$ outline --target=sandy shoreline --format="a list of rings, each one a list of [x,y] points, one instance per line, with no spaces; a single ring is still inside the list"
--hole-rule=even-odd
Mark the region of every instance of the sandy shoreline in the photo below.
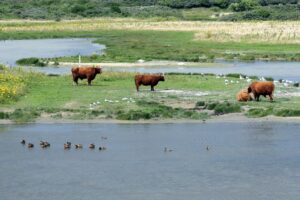
[[[127,68],[134,67],[152,67],[171,66],[176,66],[181,67],[179,66],[190,67],[196,67],[194,66],[201,67],[205,67],[209,66],[212,67],[216,66],[216,63],[206,63],[192,62],[188,62],[168,61],[142,61],[140,62],[115,62],[107,63],[109,62],[103,63],[82,63],[79,65],[84,66],[91,66],[110,67],[129,67]],[[59,66],[69,66],[78,65],[78,63],[72,62],[59,62]],[[218,63],[218,66],[226,66],[226,64],[224,64]],[[49,62],[49,65],[54,65],[54,62]]]
[[[103,119],[81,120],[61,119],[43,118],[39,118],[34,122],[24,123],[27,124],[70,124],[74,123],[79,124],[77,123],[84,124],[166,124],[189,123],[244,123],[267,122],[290,123],[300,123],[300,117],[282,117],[270,116],[259,118],[249,118],[239,113],[235,113],[233,114],[229,114],[217,116],[213,116],[212,118],[205,120],[201,120],[179,119],[175,119],[143,120],[134,121],[110,119]],[[18,124],[10,120],[0,120],[0,125]]]

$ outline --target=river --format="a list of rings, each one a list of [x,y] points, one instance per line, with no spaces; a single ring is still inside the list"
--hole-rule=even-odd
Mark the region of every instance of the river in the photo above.
[[[82,200],[87,199],[138,199],[150,200],[171,199],[222,199],[226,200],[239,199],[247,200],[260,199],[298,199],[300,195],[300,144],[299,123],[253,122],[249,123],[207,123],[151,124],[40,124],[18,125],[0,125],[0,187],[1,199],[9,200],[62,199]],[[77,149],[63,150],[63,144],[67,141],[83,144],[83,149]],[[107,147],[105,151],[91,150],[86,146],[90,143]],[[35,147],[31,150],[19,143],[23,139],[34,143]],[[51,143],[51,147],[47,149],[40,149],[39,140],[46,140]],[[164,147],[174,150],[165,152]]]

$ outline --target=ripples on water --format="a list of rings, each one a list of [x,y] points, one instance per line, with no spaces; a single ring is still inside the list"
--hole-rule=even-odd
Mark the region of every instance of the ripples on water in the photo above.
[[[0,187],[1,199],[112,199],[247,199],[297,199],[300,194],[299,186],[300,170],[300,137],[299,132],[300,124],[281,123],[208,123],[206,124],[82,124],[36,124],[23,126],[11,125],[2,125],[0,131]],[[64,150],[63,145],[67,140],[85,145],[82,150]],[[91,150],[86,147],[90,143],[106,146],[107,151]],[[35,148],[29,149],[19,143],[22,138],[35,143]],[[51,144],[50,149],[41,149],[38,144],[40,140],[48,140]],[[172,152],[164,152],[164,146],[175,150]],[[107,140],[100,139],[105,135]],[[205,150],[208,144],[209,151]]]

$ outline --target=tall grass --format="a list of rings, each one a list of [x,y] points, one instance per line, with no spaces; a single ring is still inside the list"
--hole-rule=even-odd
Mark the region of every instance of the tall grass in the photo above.
[[[195,32],[195,40],[226,42],[230,41],[254,43],[260,42],[276,44],[281,44],[292,43],[290,44],[300,43],[300,21],[287,21],[283,22],[277,21],[266,21],[260,22],[256,21],[246,22],[218,22],[196,21],[172,21],[159,18],[142,19],[128,18],[97,18],[95,19],[71,20],[58,22],[52,21],[0,21],[0,28],[3,33],[18,32],[29,32],[66,31],[84,31],[107,30],[148,30],[171,31],[191,31]]]

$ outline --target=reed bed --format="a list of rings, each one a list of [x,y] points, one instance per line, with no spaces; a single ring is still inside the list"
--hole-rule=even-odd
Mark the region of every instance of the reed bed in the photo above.
[[[280,44],[282,43],[291,44],[300,43],[300,21],[274,21],[252,22],[214,22],[192,21],[167,21],[159,18],[149,19],[119,18],[97,18],[95,19],[71,20],[58,22],[52,21],[33,21],[27,20],[23,21],[19,20],[5,21],[0,21],[0,31],[8,33],[11,32],[26,32],[69,31],[83,31],[106,30],[145,30],[168,31],[191,31],[195,32],[195,40],[222,42],[228,42],[233,41],[238,42],[261,43],[259,42]]]

